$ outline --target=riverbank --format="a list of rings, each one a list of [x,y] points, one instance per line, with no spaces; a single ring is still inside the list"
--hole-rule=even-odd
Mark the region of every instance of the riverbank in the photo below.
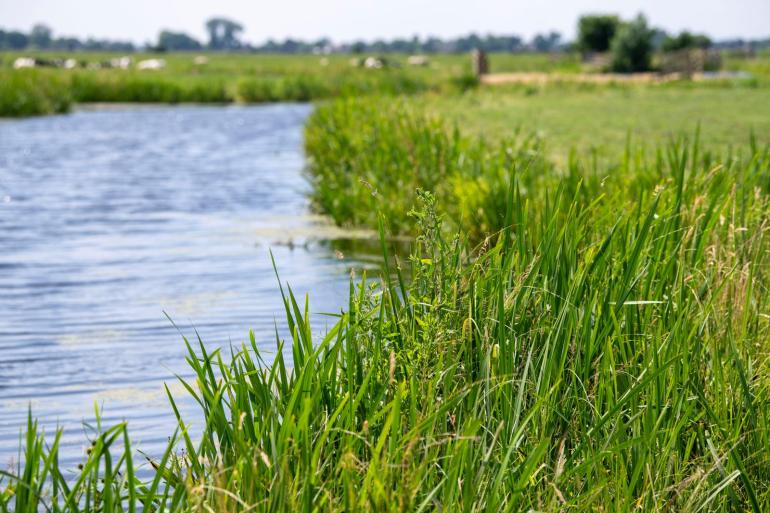
[[[479,82],[470,75],[470,58],[466,55],[431,55],[419,60],[420,65],[411,65],[407,55],[393,54],[382,59],[374,58],[375,67],[366,67],[366,56],[346,55],[288,55],[207,53],[131,54],[36,52],[19,53],[3,52],[0,56],[0,116],[25,116],[67,112],[73,104],[109,102],[151,103],[260,103],[290,101],[297,102],[375,95],[412,95],[431,92],[442,93],[473,90]],[[589,87],[600,81],[601,88],[634,81],[616,74],[607,85],[608,78],[573,53],[496,53],[489,56],[492,74],[484,78],[485,83],[510,82],[530,90],[546,84],[569,88],[575,85]],[[739,83],[746,86],[763,88],[770,84],[770,60],[765,53],[750,58],[726,53],[724,59],[725,71],[741,79],[717,79],[704,82],[674,81],[672,87],[696,85],[705,88]],[[19,59],[49,63],[73,63],[73,69],[42,67],[15,70],[12,65]],[[512,86],[487,84],[485,88],[503,88]],[[153,63],[152,67],[139,67],[140,62]]]
[[[301,102],[347,96],[361,96],[370,94],[389,95],[414,94],[440,88],[441,84],[428,82],[400,71],[380,70],[373,72],[352,71],[337,75],[321,75],[303,74],[267,77],[181,77],[150,76],[132,72],[115,73],[93,72],[77,72],[65,73],[48,70],[20,70],[16,71],[0,71],[0,115],[10,117],[63,113],[69,111],[72,105],[90,103],[179,103],[202,104]]]
[[[427,66],[409,66],[405,55],[390,57],[387,64],[378,68],[365,67],[362,59],[349,56],[293,56],[209,54],[205,55],[179,54],[120,56],[108,54],[46,54],[33,54],[27,60],[38,58],[43,62],[80,62],[74,69],[39,67],[28,69],[12,69],[11,65],[21,54],[0,54],[0,116],[24,116],[67,112],[72,104],[111,102],[150,103],[249,103],[304,102],[339,97],[370,95],[401,95],[432,91],[456,90],[472,87],[476,82],[467,78],[469,64],[466,57],[429,59]],[[152,62],[158,67],[151,69],[140,69],[139,62]],[[114,67],[112,63],[117,61],[126,68]]]
[[[200,439],[190,437],[184,417],[166,452],[143,466],[151,480],[140,480],[124,423],[95,436],[80,468],[71,476],[55,465],[56,444],[29,423],[21,485],[6,476],[2,498],[35,512],[43,502],[69,511],[85,502],[110,508],[250,510],[398,511],[639,510],[765,511],[770,503],[768,342],[770,299],[766,286],[770,267],[767,228],[770,205],[770,151],[764,135],[728,152],[686,137],[599,161],[576,153],[565,165],[551,160],[543,142],[524,133],[487,142],[406,100],[343,99],[317,108],[308,124],[305,141],[315,205],[340,223],[414,235],[412,258],[396,261],[384,241],[381,280],[353,279],[345,311],[323,337],[312,329],[307,303],[283,286],[286,336],[270,360],[258,343],[272,335],[252,332],[228,355],[196,341],[188,344],[191,379],[184,382],[206,419]],[[41,498],[45,485],[59,491]]]

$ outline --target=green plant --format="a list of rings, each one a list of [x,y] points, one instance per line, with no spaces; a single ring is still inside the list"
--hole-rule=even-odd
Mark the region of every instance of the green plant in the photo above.
[[[591,16],[582,16],[578,22],[578,27],[577,48],[584,53],[589,52],[604,52],[609,50],[611,42],[618,31],[621,22],[617,16],[607,15],[593,15]]]
[[[641,14],[633,21],[622,25],[612,40],[611,46],[612,56],[612,69],[617,72],[627,73],[647,71],[651,69],[651,64],[653,49],[652,39],[654,34],[647,24],[646,18]]]
[[[0,115],[13,117],[63,113],[69,111],[72,101],[72,97],[68,89],[66,81],[52,75],[40,73],[33,70],[7,71],[0,70]]]

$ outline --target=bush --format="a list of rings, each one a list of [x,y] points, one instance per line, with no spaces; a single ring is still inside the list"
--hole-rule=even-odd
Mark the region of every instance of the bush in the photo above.
[[[650,71],[653,51],[652,39],[655,32],[648,27],[646,19],[643,15],[639,15],[635,20],[622,26],[612,41],[611,47],[612,53],[612,67],[613,71],[624,73]]]
[[[593,52],[606,52],[610,47],[611,42],[616,34],[621,21],[617,16],[603,15],[601,16],[583,16],[579,19],[578,26],[578,30],[577,49],[584,53]]]
[[[667,36],[664,40],[661,47],[662,51],[667,52],[673,52],[690,49],[707,49],[711,47],[712,43],[708,36],[700,34],[693,34],[687,31],[683,31],[678,35],[673,37]]]

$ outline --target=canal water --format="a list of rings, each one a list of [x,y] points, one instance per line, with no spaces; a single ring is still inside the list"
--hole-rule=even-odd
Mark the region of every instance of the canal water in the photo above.
[[[241,343],[252,329],[268,356],[275,346],[275,329],[283,329],[282,304],[270,257],[272,249],[281,278],[299,294],[310,292],[315,330],[322,332],[345,304],[350,272],[362,264],[339,251],[330,240],[347,236],[310,213],[307,197],[309,186],[303,173],[302,126],[312,107],[305,105],[275,105],[254,107],[126,107],[78,111],[70,115],[0,122],[0,468],[18,460],[19,436],[30,410],[48,433],[64,426],[62,460],[72,463],[81,460],[96,407],[105,426],[127,419],[135,447],[151,455],[160,455],[176,425],[162,387],[165,381],[180,399],[183,413],[193,421],[199,417],[173,376],[188,375],[182,334],[195,339],[196,333],[212,348]],[[166,315],[180,328],[180,335]]]

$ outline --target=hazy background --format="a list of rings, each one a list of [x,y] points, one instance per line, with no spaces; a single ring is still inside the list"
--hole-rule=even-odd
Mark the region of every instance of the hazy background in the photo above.
[[[307,0],[283,0],[276,2],[237,0],[206,1],[202,0],[0,0],[0,26],[27,30],[38,21],[51,26],[57,34],[96,38],[127,39],[140,43],[155,39],[161,28],[184,31],[205,40],[204,20],[214,15],[232,18],[245,25],[243,40],[259,43],[269,38],[282,39],[290,36],[309,39],[327,36],[337,42],[350,40],[434,35],[441,37],[455,36],[471,32],[516,34],[529,38],[537,32],[557,30],[568,40],[574,37],[578,15],[595,12],[616,13],[627,19],[643,11],[654,26],[673,32],[685,29],[707,33],[714,39],[766,37],[770,31],[770,0],[745,0],[728,2],[723,0],[657,0],[620,2],[605,0],[556,0],[535,2],[493,0],[327,0],[322,2]]]

